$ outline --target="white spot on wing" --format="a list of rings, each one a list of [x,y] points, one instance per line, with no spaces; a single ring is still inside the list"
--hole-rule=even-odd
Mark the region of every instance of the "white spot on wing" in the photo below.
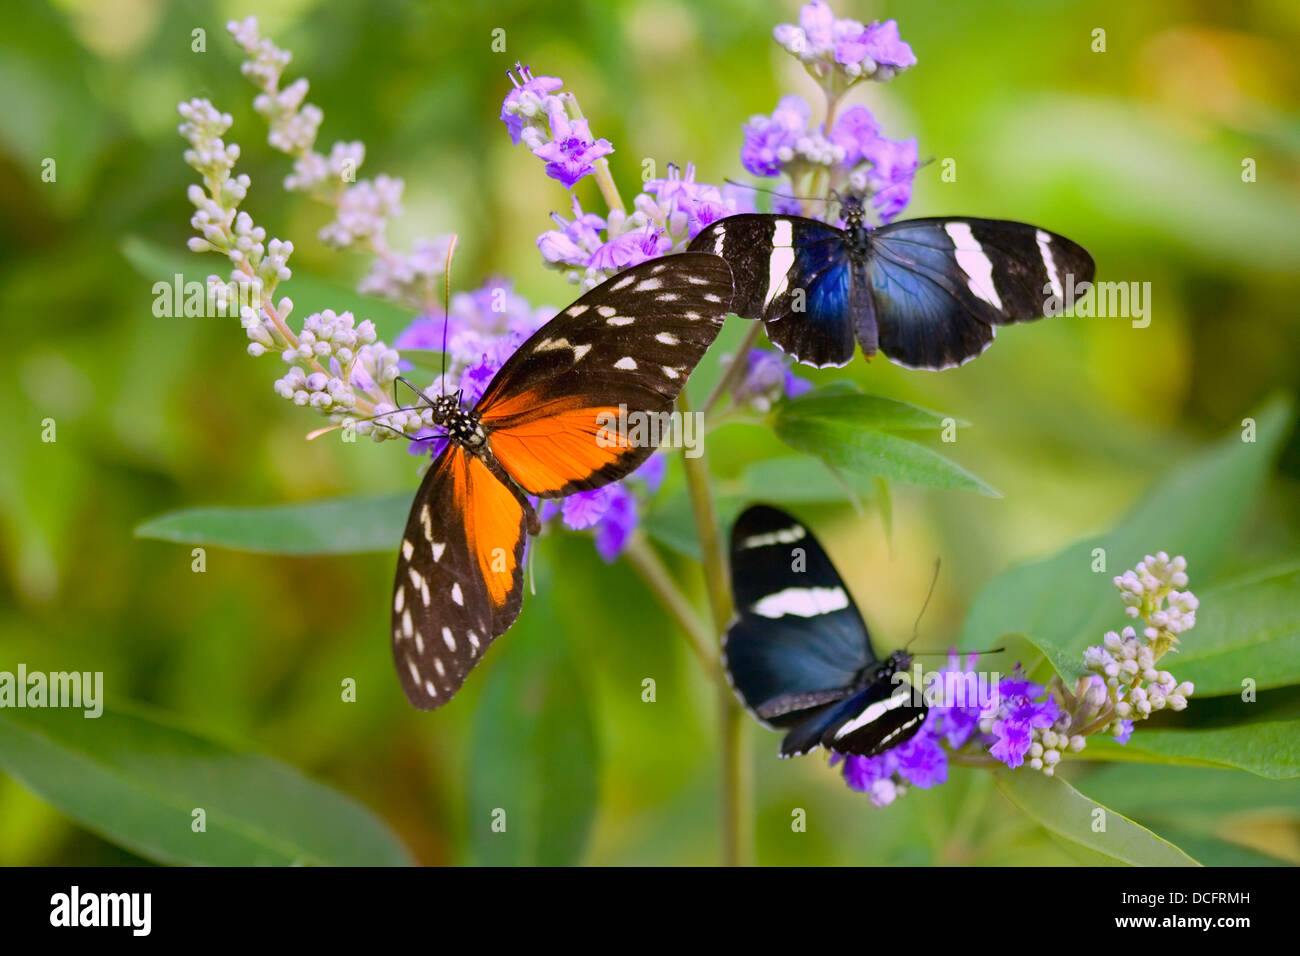
[[[403,540],[402,545],[402,551],[404,559],[408,561],[410,560],[413,553],[413,546],[409,540]]]
[[[1001,310],[1002,305],[993,281],[992,270],[992,263],[979,242],[974,238],[969,224],[961,222],[947,222],[943,228],[953,242],[956,261],[968,278],[968,287],[975,296]]]
[[[610,316],[606,321],[606,325],[616,327],[626,326],[631,324],[636,320],[632,317],[628,316]]]
[[[636,370],[638,366],[635,360],[631,356],[625,357],[616,362],[614,366],[617,369],[629,371],[632,370]]]
[[[565,310],[568,315],[572,317],[577,317],[584,313],[589,309],[588,305],[580,303],[576,303]]]
[[[617,291],[623,289],[635,280],[635,275],[626,275],[613,284],[610,288]]]
[[[461,589],[458,583],[453,583],[451,590],[451,597],[456,604],[460,606],[464,606],[464,601]]]
[[[395,589],[394,600],[394,611],[400,613],[403,611],[405,603],[405,587],[399,587]]]
[[[444,642],[450,651],[455,651],[457,646],[453,634],[449,628],[443,626],[442,633]]]
[[[1051,235],[1040,228],[1036,233],[1036,240],[1053,294],[1058,297],[1063,297],[1063,292],[1058,271],[1050,247]]]
[[[598,312],[601,316],[606,318],[614,316],[618,310],[612,306],[606,305],[600,305],[596,307]]]
[[[772,240],[773,246],[769,261],[769,283],[764,302],[770,303],[786,290],[789,274],[795,263],[795,253],[792,247],[792,224],[789,220],[781,219],[776,221]]]
[[[679,378],[679,372],[674,368],[667,366],[662,366],[663,373],[667,377],[674,380]]]
[[[911,696],[910,689],[905,689],[901,688],[884,700],[875,702],[869,706],[859,715],[839,728],[836,733],[834,739],[838,740],[869,724],[873,723],[889,712],[908,703]]]
[[[660,332],[655,337],[657,341],[663,344],[673,346],[679,344],[679,339],[671,333],[665,332]]]
[[[846,608],[849,603],[848,595],[842,587],[827,588],[788,588],[766,596],[751,606],[751,610],[761,616],[773,619],[788,615],[812,617]]]
[[[806,536],[806,529],[800,525],[795,525],[788,528],[762,534],[750,536],[742,540],[740,547],[744,550],[778,544],[790,544],[800,540]]]
[[[439,561],[446,547],[445,543],[431,542],[433,555],[435,562]]]
[[[662,281],[657,278],[650,278],[642,281],[637,285],[635,291],[642,292],[654,291],[662,287]]]

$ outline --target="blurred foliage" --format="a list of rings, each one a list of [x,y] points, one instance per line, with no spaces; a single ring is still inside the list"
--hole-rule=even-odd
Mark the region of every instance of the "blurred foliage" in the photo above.
[[[598,134],[612,140],[615,179],[636,184],[644,160],[696,162],[702,181],[738,175],[739,124],[811,83],[769,38],[797,4],[628,0],[606,3],[168,3],[161,0],[17,0],[7,6],[0,76],[9,98],[0,118],[0,311],[14,355],[1,382],[0,669],[103,671],[111,714],[133,714],[137,702],[171,715],[142,737],[192,725],[222,753],[269,755],[269,778],[314,788],[286,763],[370,809],[419,862],[713,863],[718,855],[713,694],[667,617],[626,564],[605,565],[582,536],[549,536],[537,553],[538,593],[454,704],[430,716],[409,709],[393,677],[386,633],[392,554],[287,558],[211,548],[203,574],[192,573],[190,545],[133,538],[134,527],[163,512],[198,506],[259,507],[354,495],[379,501],[414,489],[414,462],[396,446],[302,440],[319,421],[273,395],[274,360],[247,358],[241,333],[226,320],[154,318],[150,276],[215,272],[220,263],[184,252],[190,213],[174,104],[201,95],[230,113],[253,186],[244,208],[297,248],[289,293],[304,312],[327,305],[371,316],[390,337],[405,317],[352,291],[365,263],[327,250],[313,238],[326,213],[278,188],[288,162],[269,148],[223,22],[255,12],[325,112],[322,141],[363,139],[368,173],[406,178],[406,214],[392,238],[459,232],[455,282],[464,289],[503,273],[536,302],[566,303],[572,291],[540,266],[533,240],[567,197],[524,150],[511,148],[496,115],[515,58],[566,79]],[[1296,384],[1300,356],[1300,116],[1300,8],[1283,0],[1238,3],[838,2],[840,15],[896,18],[921,63],[888,85],[859,93],[893,137],[919,136],[922,156],[956,159],[957,181],[941,182],[939,162],[924,168],[909,215],[981,214],[1041,223],[1087,245],[1105,279],[1153,283],[1153,322],[1064,317],[1007,330],[979,361],[942,375],[911,372],[878,360],[816,377],[853,379],[868,393],[955,415],[969,424],[946,453],[1004,497],[891,484],[891,535],[873,506],[881,489],[846,473],[864,514],[811,457],[799,512],[812,522],[845,573],[881,647],[902,643],[939,554],[945,567],[921,637],[937,649],[954,640],[977,594],[1005,570],[1116,528],[1168,473]],[[777,761],[775,736],[751,731],[760,862],[1073,864],[1089,852],[1015,807],[990,774],[955,767],[949,783],[876,812],[818,759]],[[1067,775],[1079,791],[1176,843],[1202,863],[1298,862],[1300,807],[1293,782],[1198,766],[1079,762]],[[1212,539],[1189,571],[1206,610],[1186,653],[1217,614],[1207,597],[1293,566],[1300,549],[1300,442],[1290,410],[1276,423],[1277,464],[1256,460],[1257,480],[1168,520]],[[0,863],[115,863],[141,860],[72,822],[88,816],[12,764],[0,778]],[[728,515],[799,468],[774,430],[735,423],[711,435],[709,453]],[[1130,747],[1188,730],[1230,738],[1240,717],[1197,697],[1177,727],[1138,729]],[[505,799],[528,806],[509,846],[484,834]],[[1296,695],[1260,689],[1272,726],[1300,717]],[[686,548],[678,476],[671,476],[658,505]],[[1133,549],[1163,549],[1177,528],[1154,521]],[[1251,628],[1286,601],[1265,596],[1241,610]],[[730,327],[696,374],[706,384],[735,333]],[[495,27],[507,29],[507,54],[489,49]],[[57,420],[58,442],[40,441],[43,419]],[[1093,29],[1107,30],[1107,53],[1091,52]],[[1257,161],[1258,182],[1241,181],[1243,158]],[[791,831],[793,809],[807,810],[808,832]],[[206,53],[191,52],[193,29],[206,30]],[[359,688],[355,704],[339,699],[346,678]],[[57,161],[57,181],[41,181],[44,159]],[[656,679],[656,702],[642,702],[644,678]],[[184,859],[118,839],[154,859]],[[1227,757],[1251,758],[1229,738]]]

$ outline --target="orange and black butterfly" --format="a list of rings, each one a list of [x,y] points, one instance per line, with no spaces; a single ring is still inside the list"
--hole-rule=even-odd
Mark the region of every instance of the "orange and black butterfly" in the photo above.
[[[647,262],[618,274],[578,299],[527,339],[504,364],[471,410],[462,409],[459,394],[430,399],[433,423],[446,433],[447,447],[434,459],[414,499],[398,556],[392,615],[392,648],[400,681],[411,704],[428,711],[449,702],[493,640],[513,624],[522,604],[522,566],[526,535],[540,532],[540,521],[528,497],[556,498],[606,485],[631,473],[656,450],[618,440],[611,423],[630,415],[667,414],[687,379],[720,330],[732,292],[731,270],[723,259],[712,254],[686,253]]]

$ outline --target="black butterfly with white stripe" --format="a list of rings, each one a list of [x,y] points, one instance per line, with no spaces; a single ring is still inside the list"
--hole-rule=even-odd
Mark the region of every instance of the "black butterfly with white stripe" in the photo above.
[[[870,758],[909,740],[923,724],[929,709],[908,683],[894,680],[911,665],[911,656],[900,649],[882,661],[875,657],[866,625],[834,566],[809,530],[790,515],[771,506],[752,506],[738,517],[731,538],[731,576],[736,615],[724,638],[723,659],[727,676],[742,704],[768,728],[787,730],[779,752],[782,757],[805,754],[820,746],[839,753]]]
[[[1095,262],[1085,249],[1063,236],[1020,222],[972,218],[926,218],[900,221],[874,229],[865,226],[861,198],[849,195],[841,200],[845,229],[811,219],[783,215],[743,214],[717,221],[699,233],[689,249],[721,255],[732,267],[735,289],[730,310],[744,317],[763,320],[771,343],[803,363],[818,367],[843,366],[852,359],[857,340],[868,359],[878,350],[897,363],[911,368],[940,369],[955,367],[981,354],[991,344],[998,326],[1031,320],[1069,308],[1088,288],[1095,274]]]

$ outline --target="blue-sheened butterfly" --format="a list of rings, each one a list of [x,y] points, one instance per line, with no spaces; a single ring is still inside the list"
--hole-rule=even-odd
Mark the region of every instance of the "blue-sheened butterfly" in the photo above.
[[[918,732],[929,710],[907,682],[895,682],[895,675],[908,670],[912,656],[900,649],[882,661],[874,653],[866,625],[828,556],[807,528],[791,515],[770,506],[756,505],[743,512],[734,524],[731,541],[731,576],[736,615],[724,638],[723,659],[727,676],[740,701],[764,726],[787,731],[780,747],[781,757],[805,754],[820,746],[839,753],[869,757],[904,743]]]
[[[856,339],[868,359],[878,350],[897,363],[911,368],[942,369],[958,366],[982,353],[992,342],[997,326],[1031,320],[1069,306],[1087,290],[1095,274],[1095,262],[1085,249],[1063,236],[1020,222],[973,218],[926,218],[900,221],[872,229],[865,225],[861,198],[849,195],[840,199],[845,229],[803,217],[746,213],[715,222],[697,234],[689,249],[721,255],[733,269],[735,291],[730,310],[744,317],[763,320],[770,342],[803,363],[818,367],[843,366],[853,358]]]
[[[518,347],[500,369],[472,409],[462,409],[460,395],[421,396],[432,408],[431,419],[449,441],[429,468],[414,498],[398,555],[390,625],[393,657],[402,686],[411,703],[427,711],[451,700],[493,640],[510,627],[521,609],[525,537],[540,532],[540,522],[529,497],[554,498],[602,486],[628,475],[656,450],[651,444],[633,444],[614,438],[612,420],[666,413],[721,327],[733,284],[727,262],[713,255],[687,253],[645,262],[611,278],[569,305]]]

